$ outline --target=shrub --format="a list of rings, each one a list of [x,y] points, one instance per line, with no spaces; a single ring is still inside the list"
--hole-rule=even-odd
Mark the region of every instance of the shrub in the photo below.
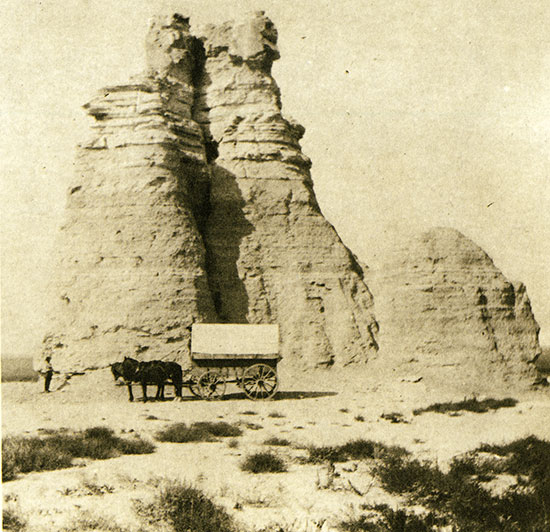
[[[15,532],[23,532],[26,528],[26,519],[22,516],[18,507],[17,506],[4,503],[2,510],[2,530],[6,531]]]
[[[198,422],[193,424],[193,426],[205,429],[211,434],[216,437],[234,437],[242,435],[242,430],[238,427],[225,422]]]
[[[173,424],[156,434],[156,439],[164,442],[183,443],[199,441],[214,441],[218,437],[233,437],[241,435],[242,432],[240,428],[224,422],[197,422],[188,427],[185,423],[177,423]]]
[[[273,418],[284,418],[285,416],[285,415],[278,412],[270,412],[272,413],[268,414],[268,417]]]
[[[414,415],[419,415],[425,412],[447,413],[451,412],[468,411],[476,413],[485,413],[491,410],[495,410],[506,407],[513,407],[519,402],[514,398],[492,399],[491,398],[480,401],[474,398],[457,402],[452,402],[436,403],[421,409],[415,409],[413,412]]]
[[[217,505],[206,495],[198,489],[176,482],[172,482],[163,487],[152,504],[138,507],[138,513],[152,524],[164,522],[169,523],[175,532],[186,532],[190,530],[194,532],[236,532],[236,527],[232,519],[223,508]]]
[[[389,413],[385,413],[381,414],[380,418],[391,422],[392,423],[409,423],[409,421],[399,412],[391,412]]]
[[[543,476],[547,473],[550,477],[550,441],[541,440],[534,436],[529,436],[504,445],[492,445],[484,444],[479,447],[477,451],[485,452],[508,458],[505,470],[512,474],[516,474],[524,472],[534,473],[536,477]]]
[[[149,454],[153,453],[156,447],[152,442],[144,440],[138,437],[134,438],[130,438],[124,439],[120,438],[117,443],[117,449],[121,454],[130,455],[134,455]]]
[[[412,502],[423,504],[442,513],[463,531],[499,530],[506,531],[527,530],[538,531],[547,530],[550,525],[550,443],[533,437],[529,437],[504,446],[481,446],[468,457],[454,460],[448,472],[444,473],[433,465],[402,457],[383,457],[374,470],[384,489],[392,493],[407,494]],[[493,478],[502,472],[529,477],[527,481],[520,482],[500,495],[494,495],[482,486],[480,480]],[[479,452],[489,452],[506,457],[505,461],[480,459]]]
[[[398,456],[384,457],[375,467],[374,472],[380,481],[383,488],[388,492],[401,494],[406,493],[415,493],[420,496],[424,494],[432,493],[433,489],[442,482],[442,473],[436,468],[427,463],[422,463],[418,461]]]
[[[198,428],[194,426],[189,427],[184,423],[176,423],[159,432],[155,436],[157,440],[164,442],[182,443],[200,441],[213,441],[214,439],[212,435],[207,430]]]
[[[550,442],[538,438],[534,436],[529,436],[504,445],[482,445],[477,451],[489,452],[505,458],[504,462],[499,464],[501,470],[507,473],[515,475],[527,475],[531,491],[527,494],[509,494],[506,504],[513,508],[524,506],[527,500],[531,508],[540,508],[539,514],[544,515],[547,520],[546,524],[550,524]]]
[[[24,473],[34,471],[52,470],[72,467],[74,458],[106,459],[123,454],[136,454],[151,453],[155,449],[154,445],[138,437],[130,440],[117,437],[111,429],[103,427],[94,427],[81,432],[69,434],[64,431],[59,433],[51,433],[44,437],[8,437],[2,440],[2,451],[3,481],[13,480],[19,472]]]
[[[241,465],[241,470],[257,474],[258,473],[268,473],[284,472],[286,471],[286,467],[282,459],[270,452],[260,452],[248,456]]]
[[[278,446],[288,446],[290,445],[290,441],[286,439],[282,438],[274,437],[273,437],[266,439],[264,442],[265,445]]]
[[[341,528],[348,532],[430,532],[434,530],[434,526],[445,524],[442,519],[436,517],[432,512],[425,515],[417,515],[402,509],[395,510],[386,505],[380,505],[375,507],[377,516],[368,516],[364,515],[340,523]]]
[[[344,462],[350,460],[354,460],[371,459],[380,456],[402,456],[408,454],[408,451],[400,447],[394,446],[387,446],[380,443],[362,439],[358,439],[339,446],[324,446],[318,447],[312,446],[308,448],[309,456],[307,461],[311,463],[330,462]]]
[[[7,481],[15,478],[19,472],[24,473],[34,471],[51,470],[71,467],[73,455],[69,452],[58,445],[37,437],[8,437],[2,440],[2,480]]]

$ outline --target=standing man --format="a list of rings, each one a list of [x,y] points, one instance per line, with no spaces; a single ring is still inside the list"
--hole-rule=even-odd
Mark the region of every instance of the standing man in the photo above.
[[[46,393],[50,392],[49,388],[54,372],[53,367],[51,363],[51,356],[46,356],[44,365],[39,372],[44,378],[44,392]]]

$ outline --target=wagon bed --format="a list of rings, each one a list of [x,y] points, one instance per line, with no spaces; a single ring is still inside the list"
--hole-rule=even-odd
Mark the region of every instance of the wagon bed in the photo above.
[[[194,324],[192,328],[191,354],[192,366],[191,380],[187,383],[192,393],[206,399],[218,399],[224,396],[227,383],[233,383],[243,390],[246,396],[254,400],[272,398],[278,390],[277,364],[280,359],[279,348],[279,325],[231,324]]]

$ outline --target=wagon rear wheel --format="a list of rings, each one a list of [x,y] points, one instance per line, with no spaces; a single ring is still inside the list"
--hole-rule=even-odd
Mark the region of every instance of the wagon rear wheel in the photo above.
[[[226,385],[225,378],[218,371],[209,370],[200,376],[198,383],[198,390],[202,398],[212,400],[219,399],[224,396]]]
[[[278,388],[278,378],[275,370],[266,364],[256,364],[246,369],[243,375],[242,386],[247,397],[253,400],[268,399],[274,396]]]

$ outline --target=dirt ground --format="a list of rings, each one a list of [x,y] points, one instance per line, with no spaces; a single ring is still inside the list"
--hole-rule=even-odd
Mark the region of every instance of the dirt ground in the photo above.
[[[519,401],[516,406],[481,414],[464,412],[459,415],[430,413],[414,416],[412,410],[437,402],[465,399],[459,385],[450,386],[450,382],[434,385],[413,376],[409,379],[370,375],[351,369],[338,371],[280,372],[281,390],[275,400],[252,402],[230,384],[223,400],[210,402],[193,398],[184,388],[184,401],[140,402],[141,390],[135,386],[136,403],[128,403],[126,387],[114,385],[110,370],[99,370],[88,376],[74,377],[57,391],[63,380],[54,381],[51,394],[40,393],[43,383],[11,382],[2,384],[2,435],[36,435],[47,429],[83,429],[95,426],[109,426],[119,434],[136,434],[152,441],[156,432],[174,422],[223,421],[241,425],[243,436],[212,442],[175,444],[156,442],[157,448],[153,454],[121,457],[102,461],[83,460],[73,468],[49,472],[30,473],[3,484],[3,500],[13,501],[27,519],[30,530],[56,530],[73,526],[78,516],[87,511],[131,530],[140,528],[133,508],[135,500],[151,501],[162,479],[178,479],[200,488],[225,507],[247,531],[276,526],[288,531],[331,530],[342,520],[358,514],[364,503],[385,503],[395,506],[401,501],[384,493],[361,463],[337,464],[335,472],[326,466],[301,462],[308,445],[337,445],[360,437],[405,447],[420,459],[432,460],[442,467],[453,457],[477,447],[481,443],[503,443],[532,434],[550,440],[550,394],[549,390],[512,392],[505,387],[484,397],[514,397]],[[289,470],[285,473],[253,474],[242,471],[239,466],[247,454],[268,449],[263,441],[274,436],[290,440],[291,446],[269,448],[283,458]],[[403,421],[395,423],[380,416],[392,413],[399,413]],[[167,387],[169,397],[173,388]]]

